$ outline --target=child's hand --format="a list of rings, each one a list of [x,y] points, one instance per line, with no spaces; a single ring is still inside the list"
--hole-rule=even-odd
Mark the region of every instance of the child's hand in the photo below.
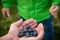
[[[49,12],[50,10],[51,15],[54,15],[52,16],[57,17],[58,9],[59,9],[57,5],[53,5],[50,9]]]
[[[6,17],[10,16],[9,8],[3,8],[2,11],[3,16]]]

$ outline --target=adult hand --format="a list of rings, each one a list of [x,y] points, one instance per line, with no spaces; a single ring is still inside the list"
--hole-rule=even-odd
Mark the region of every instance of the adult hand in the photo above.
[[[26,27],[24,26],[29,25],[32,27],[30,28],[34,28],[38,25],[37,24],[36,20],[35,20],[31,18],[32,19],[29,19],[23,22],[22,27]]]
[[[23,22],[22,18],[21,20],[20,20],[16,22],[11,24],[8,34],[6,34],[6,35],[1,37],[0,40],[18,40],[19,39],[18,36],[19,31],[20,33],[19,29],[22,29],[20,27]]]
[[[38,33],[38,36],[36,37],[27,37],[29,38],[23,37],[18,40],[43,40],[44,34],[44,28],[42,24],[43,23],[40,23],[37,28],[35,28]]]
[[[13,35],[14,40],[17,40],[18,38],[18,34],[22,28],[21,27],[22,23],[23,25],[23,20],[22,19],[16,22],[11,24],[8,34]]]
[[[8,34],[13,35],[14,40],[18,40],[19,39],[18,35],[22,28],[28,24],[32,26],[32,28],[36,26],[37,24],[35,20],[34,19],[30,19],[23,22],[22,18],[21,20],[20,20],[16,22],[11,24]]]
[[[0,38],[0,40],[19,40],[19,39],[18,35],[21,30],[23,27],[24,26],[26,26],[28,24],[32,26],[33,27],[32,28],[36,26],[37,24],[35,20],[34,19],[30,19],[23,22],[23,20],[21,18],[20,20],[16,22],[11,24],[8,34]],[[33,24],[34,25],[32,25],[32,24]]]

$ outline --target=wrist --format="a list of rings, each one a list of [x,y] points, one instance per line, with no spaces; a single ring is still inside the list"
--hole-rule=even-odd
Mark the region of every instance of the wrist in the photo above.
[[[0,40],[13,40],[13,36],[11,35],[7,34],[4,36],[0,37]]]
[[[18,40],[19,38],[19,37],[11,33],[8,33],[8,36],[10,36],[14,39],[12,40]]]

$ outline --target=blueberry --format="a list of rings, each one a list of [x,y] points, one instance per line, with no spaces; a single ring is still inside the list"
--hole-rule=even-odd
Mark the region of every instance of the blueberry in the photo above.
[[[28,31],[27,29],[24,29],[22,30],[24,33]]]
[[[25,28],[25,29],[29,29],[31,26],[30,25],[26,25]]]
[[[33,35],[30,35],[30,37],[33,37]]]
[[[38,34],[36,30],[34,28],[33,32],[33,36],[35,36],[35,38]]]
[[[34,37],[32,36],[36,37],[38,34],[36,30],[31,28],[30,25],[28,25],[24,27],[21,31],[18,36],[21,37],[25,36],[28,37]]]
[[[32,36],[34,36],[32,31],[30,34]]]
[[[38,35],[37,32],[35,32],[32,34],[36,37]]]
[[[25,35],[26,37],[30,37],[30,33],[28,32],[26,32]]]
[[[23,31],[22,33],[21,31],[18,35],[19,37],[23,37],[24,35]]]
[[[33,32],[36,32],[35,28],[34,30],[33,28]]]
[[[31,28],[27,30],[30,32],[32,32],[34,30]]]

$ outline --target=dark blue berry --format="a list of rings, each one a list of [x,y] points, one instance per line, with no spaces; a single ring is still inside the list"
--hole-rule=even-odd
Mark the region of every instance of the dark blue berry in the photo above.
[[[18,35],[19,37],[23,37],[24,35],[23,31],[22,33],[21,31]]]
[[[31,28],[29,28],[28,31],[31,32],[34,30]]]
[[[35,38],[38,34],[36,30],[34,28],[33,32],[33,36],[35,36]]]
[[[28,32],[26,32],[25,35],[26,37],[30,37],[30,33]]]
[[[25,29],[29,29],[31,26],[30,25],[26,25],[25,28]]]
[[[22,30],[24,33],[28,31],[27,29],[24,29]]]
[[[29,34],[33,36],[33,32],[32,32]]]

